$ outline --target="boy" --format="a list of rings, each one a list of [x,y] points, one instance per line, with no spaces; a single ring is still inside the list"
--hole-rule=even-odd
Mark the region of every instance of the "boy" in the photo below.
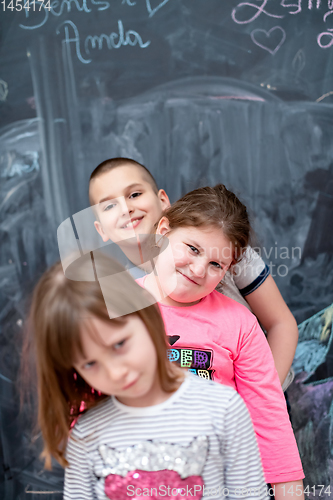
[[[155,180],[146,168],[133,160],[117,158],[112,160],[108,160],[99,165],[91,175],[89,187],[89,199],[96,216],[95,227],[104,242],[110,240],[116,243],[125,256],[115,255],[117,248],[113,245],[108,250],[129,269],[131,274],[136,278],[144,275],[146,271],[150,271],[149,265],[153,255],[150,239],[154,225],[158,220],[163,210],[170,205],[169,198],[163,189],[158,190]]]
[[[163,210],[171,204],[164,189],[159,190],[153,177],[144,166],[133,160],[125,158],[115,158],[102,162],[91,174],[89,186],[89,198],[96,215],[95,228],[105,242],[111,240],[117,243],[130,263],[140,267],[136,268],[139,272],[135,277],[140,277],[140,268],[145,267],[145,251],[144,246]],[[257,253],[249,247],[246,256],[240,263],[240,272],[233,276],[229,273],[227,285],[223,282],[223,293],[238,301],[252,310],[267,333],[267,339],[270,345],[279,377],[285,391],[293,378],[289,371],[296,349],[298,338],[298,330],[296,322],[288,307],[284,301],[267,267]],[[146,274],[142,270],[141,275]]]

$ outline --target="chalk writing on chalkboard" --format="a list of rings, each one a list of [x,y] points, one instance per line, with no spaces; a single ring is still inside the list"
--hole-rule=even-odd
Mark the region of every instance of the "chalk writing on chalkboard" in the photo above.
[[[116,28],[110,33],[89,34],[82,38],[79,32],[79,27],[72,19],[68,19],[68,14],[76,11],[88,15],[95,11],[104,11],[111,8],[110,0],[66,0],[52,1],[49,10],[41,0],[35,0],[41,7],[41,12],[34,12],[34,16],[25,10],[25,21],[19,24],[20,28],[27,30],[35,30],[44,26],[52,16],[58,18],[67,16],[65,20],[58,25],[55,30],[63,44],[74,47],[79,61],[84,64],[89,64],[92,60],[90,51],[106,49],[110,50],[128,46],[137,46],[143,50],[152,44],[152,40],[147,39],[131,26],[124,27],[123,19],[118,19]],[[290,15],[294,16],[301,13],[302,9],[310,11],[328,8],[328,11],[323,13],[323,31],[314,36],[315,40],[321,49],[327,49],[333,46],[333,18],[328,17],[333,13],[333,0],[283,0],[279,3],[268,4],[268,0],[255,0],[251,1],[240,1],[231,11],[231,19],[240,27],[251,24],[254,28],[249,35],[253,44],[274,56],[281,48],[289,36],[284,28],[276,23]],[[146,12],[150,19],[171,0],[163,0],[158,3],[146,0]],[[263,18],[272,20],[272,26],[265,30],[259,23]],[[120,0],[122,5],[132,8],[137,4],[136,0]],[[324,26],[332,20],[332,27]]]
[[[103,11],[111,7],[110,2],[106,0],[80,0],[65,0],[55,1],[51,3],[50,7],[47,7],[43,0],[36,0],[36,3],[40,4],[39,12],[42,8],[42,16],[36,23],[36,15],[29,14],[29,8],[24,11],[26,19],[33,17],[34,21],[33,25],[20,24],[19,26],[23,29],[37,29],[45,25],[49,18],[50,14],[57,17],[70,13],[73,10],[71,9],[90,14],[96,6],[98,11]],[[169,2],[169,0],[164,0],[153,7],[150,0],[146,0],[146,6],[149,19],[157,13],[161,8]],[[122,0],[122,4],[132,7],[136,5],[136,2],[131,0]]]
[[[161,2],[153,8],[152,9],[150,0],[146,0],[146,4],[149,15],[149,17],[151,17],[162,7],[167,3],[168,3],[169,0],[162,0],[162,2]]]
[[[268,0],[263,0],[261,5],[257,5],[253,3],[249,2],[241,2],[233,9],[232,14],[232,18],[236,24],[247,24],[252,22],[258,18],[262,14],[266,15],[273,18],[283,18],[285,15],[278,15],[268,12],[265,8],[267,4]],[[243,19],[237,15],[240,11],[244,11],[244,7],[249,7],[250,9],[248,13],[251,17]],[[248,11],[248,9],[245,10]],[[254,8],[254,13],[253,11]]]
[[[302,12],[302,5],[306,4],[306,8],[309,10],[315,9],[319,10],[325,3],[320,0],[298,0],[293,2],[288,0],[282,0],[278,7],[287,10],[282,10],[280,14],[268,10],[268,0],[260,0],[261,3],[245,2],[241,2],[232,10],[231,17],[236,24],[243,25],[249,24],[256,21],[261,16],[265,16],[270,18],[281,19],[285,18],[285,14],[295,15]],[[254,44],[269,52],[271,55],[275,55],[281,47],[286,39],[287,35],[285,31],[282,27],[277,25],[267,31],[260,28],[256,28],[251,32],[250,36]],[[321,49],[330,48],[333,44],[333,28],[327,28],[327,30],[318,34],[317,39],[317,43]],[[327,5],[329,10],[323,15],[323,21],[325,24],[327,19],[333,12],[333,0],[328,0]]]
[[[8,84],[4,80],[0,79],[0,101],[6,101],[6,100],[8,93]]]
[[[280,26],[276,26],[267,31],[260,29],[255,29],[251,34],[251,39],[255,44],[271,53],[273,56],[277,52],[284,42],[286,38],[286,33],[284,29]],[[272,46],[268,45],[272,39]]]
[[[332,28],[328,28],[326,32],[323,32],[318,35],[317,40],[318,45],[322,48],[328,48],[332,46],[333,44],[333,30]],[[333,12],[333,10],[326,12],[323,19],[324,19],[325,23],[327,19]],[[333,8],[333,1],[329,2],[331,10],[332,8]]]
[[[105,46],[109,49],[118,49],[122,46],[128,45],[133,46],[137,45],[141,48],[145,48],[150,45],[150,41],[143,42],[141,36],[135,30],[128,30],[125,32],[122,21],[118,19],[118,32],[113,32],[109,35],[105,34],[95,35],[89,35],[85,38],[84,45],[85,54],[90,54],[90,50],[98,48],[100,51]],[[80,35],[77,26],[72,21],[68,20],[60,25],[57,30],[57,34],[61,34],[61,28],[64,28],[65,37],[64,37],[63,42],[67,45],[73,43],[75,46],[77,58],[83,63],[87,64],[91,62],[91,59],[85,59],[82,55],[80,45]]]

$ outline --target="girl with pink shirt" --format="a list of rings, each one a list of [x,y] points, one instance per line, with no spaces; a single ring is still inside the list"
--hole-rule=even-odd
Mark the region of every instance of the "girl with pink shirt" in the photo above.
[[[271,483],[277,500],[295,495],[304,499],[302,479],[304,475],[295,439],[288,415],[285,401],[270,349],[264,334],[255,317],[248,309],[215,290],[228,269],[237,264],[248,244],[250,231],[250,225],[246,208],[234,194],[222,186],[201,188],[187,194],[165,211],[157,226],[156,234],[167,237],[169,245],[159,254],[154,272],[137,281],[158,299],[170,345],[169,358],[203,378],[212,379],[236,389],[243,398],[249,410],[258,442],[267,483]],[[162,247],[163,238],[159,238],[158,245]]]

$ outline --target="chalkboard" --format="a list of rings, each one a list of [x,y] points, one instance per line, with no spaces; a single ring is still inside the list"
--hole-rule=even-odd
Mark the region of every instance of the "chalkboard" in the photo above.
[[[0,462],[0,497],[6,499],[62,499],[62,470],[57,466],[50,472],[43,472],[38,456],[41,446],[40,439],[31,446],[28,426],[19,417],[18,397],[15,382],[18,370],[22,332],[31,290],[45,268],[59,258],[56,236],[57,227],[70,216],[88,207],[87,187],[90,173],[104,159],[117,156],[131,157],[147,166],[173,201],[187,191],[200,186],[222,182],[235,191],[249,207],[260,245],[260,252],[299,323],[313,317],[317,327],[326,328],[326,338],[314,333],[318,341],[311,364],[302,361],[303,349],[297,361],[297,377],[290,393],[295,404],[307,400],[306,411],[296,411],[296,428],[308,485],[332,483],[332,381],[320,375],[319,367],[325,362],[331,334],[327,335],[327,308],[333,301],[333,222],[333,0],[43,0],[2,0],[0,4],[1,41],[0,46],[0,272],[1,288],[0,322]],[[312,418],[309,401],[317,393],[316,406],[321,405],[326,416]],[[318,375],[315,381],[307,384],[304,373]]]

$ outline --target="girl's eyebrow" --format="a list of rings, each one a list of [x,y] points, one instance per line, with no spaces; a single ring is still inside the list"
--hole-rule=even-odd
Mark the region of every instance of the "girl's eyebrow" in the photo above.
[[[224,266],[229,267],[230,265],[231,264],[227,264],[224,260],[217,260],[217,261],[213,259],[212,260],[214,261],[215,263],[215,261]]]
[[[203,250],[201,246],[193,240],[190,238],[188,238],[189,243],[186,243],[192,245],[190,246],[195,246],[197,249],[202,251]]]
[[[109,333],[109,338],[105,341],[100,337],[97,331],[92,333],[94,339],[97,344],[106,348],[110,347],[118,342],[127,336],[128,338],[129,333],[126,327],[126,322],[119,321],[117,326],[115,327],[113,331]],[[81,359],[86,362],[90,360],[89,353],[87,357],[83,351]]]
[[[198,250],[203,251],[202,247],[200,245],[190,238],[188,239],[189,243],[186,243],[192,245],[190,246],[195,246]],[[228,266],[229,264],[222,260],[218,260],[212,259],[215,263],[215,261],[225,266]]]
[[[93,361],[94,360],[87,357],[84,357],[83,359],[82,357],[78,364],[80,365],[84,365],[88,363]]]

